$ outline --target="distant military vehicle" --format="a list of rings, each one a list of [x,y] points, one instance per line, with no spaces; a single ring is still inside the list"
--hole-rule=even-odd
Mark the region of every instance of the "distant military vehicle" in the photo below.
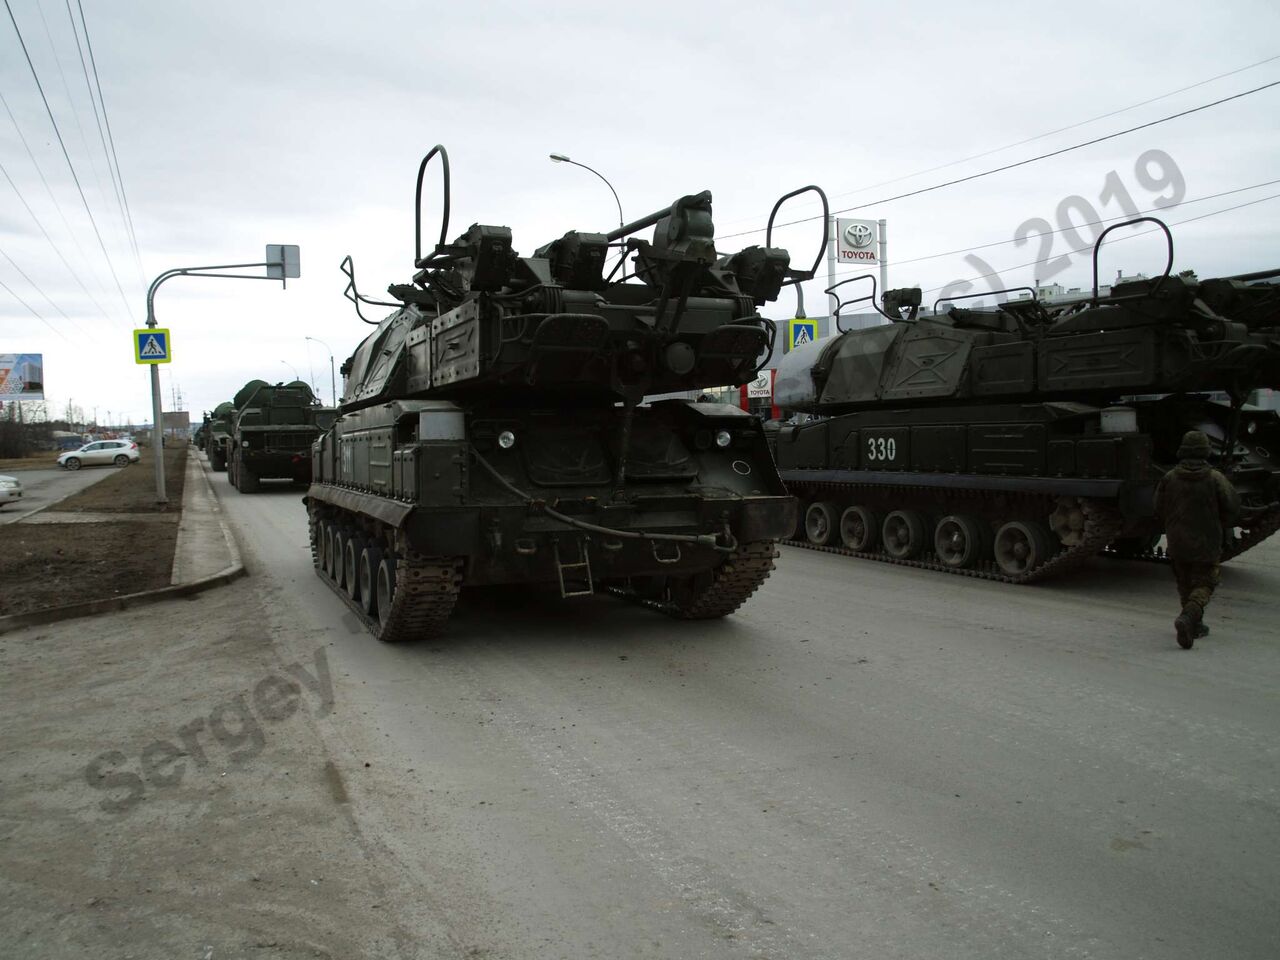
[[[252,380],[233,397],[234,412],[231,421],[231,433],[227,442],[227,467],[231,484],[243,493],[258,492],[261,479],[286,479],[298,483],[308,483],[311,478],[311,445],[321,432],[332,425],[334,412],[320,404],[308,384],[301,381],[273,385],[261,380]]]
[[[235,413],[234,404],[228,401],[218,404],[210,414],[206,427],[204,446],[211,468],[216,471],[225,471],[227,467],[227,459],[230,442],[233,418]]]
[[[647,395],[750,382],[773,343],[776,328],[757,311],[783,287],[814,275],[791,267],[788,252],[765,245],[723,257],[715,250],[710,192],[682,197],[661,210],[604,234],[572,231],[523,257],[516,254],[509,228],[476,224],[449,244],[448,154],[438,146],[422,161],[417,178],[417,245],[413,283],[391,285],[394,308],[343,365],[344,391],[338,424],[314,445],[314,480],[306,497],[316,569],[380,639],[399,642],[441,630],[463,585],[547,583],[566,598],[605,590],[649,603],[674,617],[721,618],[744,602],[772,570],[776,539],[795,527],[795,505],[780,483],[757,419],[731,406],[673,399],[643,404]],[[422,172],[435,156],[443,164],[445,191],[439,242],[424,255],[420,246]],[[362,303],[348,257],[348,297]],[[623,254],[609,273],[604,269],[611,252]],[[652,242],[631,236],[653,226]]]
[[[1280,270],[1200,281],[1170,275],[1173,238],[1168,237],[1169,262],[1160,278],[1116,285],[1105,297],[1098,294],[1096,246],[1093,295],[1080,302],[1048,307],[1032,297],[981,310],[952,307],[923,317],[919,289],[889,291],[882,300],[888,324],[853,331],[791,352],[778,367],[775,403],[807,421],[771,426],[770,440],[783,479],[803,505],[797,543],[834,551],[1016,582],[1043,579],[1106,549],[1129,556],[1151,555],[1162,531],[1153,511],[1154,484],[1175,462],[1179,439],[1191,427],[1205,431],[1215,442],[1215,464],[1229,475],[1249,509],[1226,554],[1230,558],[1280,529],[1280,414],[1246,405],[1251,390],[1280,386],[1280,284]]]

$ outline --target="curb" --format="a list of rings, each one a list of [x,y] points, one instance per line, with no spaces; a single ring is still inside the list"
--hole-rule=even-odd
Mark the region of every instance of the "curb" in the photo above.
[[[232,531],[223,518],[219,509],[218,521],[230,555],[231,564],[216,573],[197,580],[116,597],[106,598],[0,617],[0,635],[29,626],[41,625],[121,610],[169,599],[191,596],[216,587],[226,585],[247,574]],[[198,459],[202,476],[211,497],[217,502],[204,462]],[[193,454],[199,458],[198,451]]]

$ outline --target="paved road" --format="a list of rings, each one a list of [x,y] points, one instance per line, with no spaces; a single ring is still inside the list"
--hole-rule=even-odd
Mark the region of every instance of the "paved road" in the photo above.
[[[0,524],[13,522],[27,515],[75,493],[112,474],[117,468],[113,466],[85,467],[78,471],[69,471],[56,466],[48,469],[25,469],[9,472],[23,484],[23,497],[21,503],[6,505],[0,512]]]
[[[338,753],[387,777],[352,803],[360,835],[390,859],[393,897],[510,957],[1033,958],[1275,958],[1280,929],[1280,546],[1265,546],[1229,568],[1212,614],[1213,636],[1185,653],[1173,641],[1174,591],[1168,571],[1154,564],[1102,562],[1067,581],[1021,589],[788,549],[767,586],[740,614],[713,624],[678,624],[604,598],[564,603],[524,591],[485,591],[465,599],[447,638],[408,647],[384,647],[364,633],[311,571],[297,489],[238,495],[217,475],[217,490],[244,546],[283,657],[329,643],[340,716]]]

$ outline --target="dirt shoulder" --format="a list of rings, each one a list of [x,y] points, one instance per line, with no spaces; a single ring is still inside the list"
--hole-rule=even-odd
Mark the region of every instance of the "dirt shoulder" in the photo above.
[[[0,527],[0,616],[114,597],[169,585],[183,495],[186,460],[190,445],[178,444],[165,448],[168,505],[155,504],[151,452],[143,449],[141,462],[125,468],[104,467],[86,468],[113,472],[108,477],[29,518]],[[75,515],[112,514],[112,520],[95,522],[42,522],[49,517]]]
[[[0,636],[0,785],[0,939],[5,957],[56,960],[75,958],[348,958],[479,956],[460,947],[439,948],[407,936],[388,888],[398,879],[386,858],[355,824],[345,778],[367,766],[358,759],[330,756],[324,744],[327,731],[359,707],[336,696],[325,647],[316,644],[283,659],[265,624],[270,620],[252,580],[190,599]],[[440,893],[422,889],[415,911]]]
[[[20,458],[0,458],[0,474],[33,469],[45,469],[56,465],[58,451],[44,451]]]

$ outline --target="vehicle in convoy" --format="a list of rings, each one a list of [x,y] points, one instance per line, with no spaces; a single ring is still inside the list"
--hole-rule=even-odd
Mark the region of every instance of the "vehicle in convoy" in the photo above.
[[[310,483],[312,470],[311,445],[320,433],[332,424],[334,410],[322,406],[307,383],[300,380],[273,385],[261,380],[252,380],[238,391],[232,401],[234,410],[230,418],[230,433],[225,445],[227,467],[231,484],[243,493],[258,492],[261,480],[282,479],[298,483]]]
[[[231,436],[232,422],[235,411],[234,405],[229,401],[218,404],[211,413],[207,423],[204,448],[212,470],[221,472],[227,470],[227,459]]]
[[[776,540],[795,526],[795,505],[777,477],[758,419],[727,405],[645,397],[750,381],[773,345],[776,328],[757,311],[784,286],[814,275],[791,267],[785,250],[754,246],[727,257],[715,251],[710,192],[693,195],[606,234],[570,231],[527,256],[518,256],[508,227],[474,224],[450,244],[448,154],[438,146],[423,159],[417,178],[417,246],[413,282],[389,286],[394,308],[342,366],[344,389],[338,422],[313,446],[313,481],[306,498],[316,570],[382,640],[399,642],[442,630],[464,585],[546,583],[566,598],[607,590],[684,618],[721,618],[741,605],[772,570]],[[439,242],[424,255],[421,246],[422,173],[437,156],[444,170],[444,203]],[[349,257],[347,295],[357,305],[374,302],[359,293]],[[652,242],[632,236],[653,226]],[[611,253],[621,254],[611,271],[604,270]]]
[[[90,442],[76,449],[62,453],[56,460],[59,466],[72,471],[79,470],[82,466],[103,465],[126,466],[140,459],[138,444],[133,441],[116,439]]]
[[[1152,506],[1155,483],[1177,462],[1176,449],[1186,429],[1203,429],[1215,444],[1214,464],[1233,481],[1247,508],[1224,556],[1236,556],[1280,528],[1280,414],[1246,404],[1252,390],[1280,387],[1280,283],[1280,270],[1200,281],[1170,275],[1174,251],[1167,228],[1160,224],[1168,241],[1168,266],[1158,279],[1121,283],[1099,296],[1095,245],[1093,295],[1079,302],[1048,306],[1034,298],[1003,302],[993,309],[948,308],[924,317],[919,289],[889,291],[882,299],[888,324],[848,332],[792,351],[778,366],[775,403],[804,422],[770,424],[770,443],[788,489],[802,501],[797,544],[1018,583],[1050,576],[1105,550],[1127,556],[1155,556],[1162,528]]]
[[[19,503],[23,496],[23,488],[19,479],[15,477],[6,475],[0,475],[0,509],[10,503]]]

